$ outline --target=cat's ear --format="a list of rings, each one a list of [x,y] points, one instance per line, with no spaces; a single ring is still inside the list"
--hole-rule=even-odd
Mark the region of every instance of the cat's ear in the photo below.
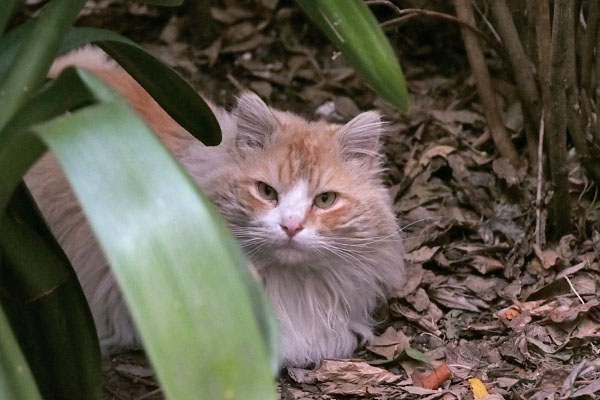
[[[266,141],[274,131],[277,123],[271,109],[255,94],[251,92],[245,92],[240,95],[232,112],[235,118],[237,126],[236,146],[241,150],[263,148]]]
[[[345,159],[374,159],[379,156],[380,144],[380,138],[384,130],[385,122],[382,121],[379,113],[375,111],[369,111],[360,114],[341,127],[338,132],[339,139],[342,146],[342,152]]]

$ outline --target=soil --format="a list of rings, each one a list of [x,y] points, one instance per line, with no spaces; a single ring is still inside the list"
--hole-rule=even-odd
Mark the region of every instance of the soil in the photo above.
[[[570,190],[574,203],[575,228],[569,236],[555,237],[547,214],[550,190],[545,184],[537,197],[537,179],[525,168],[518,171],[496,153],[492,142],[485,139],[487,127],[457,26],[448,21],[414,18],[387,31],[400,59],[411,93],[411,111],[403,116],[385,103],[359,79],[292,1],[277,0],[188,2],[183,8],[158,8],[115,0],[90,1],[77,24],[110,28],[141,43],[185,76],[202,94],[227,107],[239,91],[249,87],[273,106],[309,116],[344,122],[361,111],[378,108],[390,123],[385,143],[387,158],[387,182],[394,196],[399,225],[403,228],[409,281],[379,312],[376,341],[358,350],[353,360],[330,360],[314,370],[284,369],[277,383],[282,399],[360,399],[364,398],[425,399],[480,399],[481,382],[492,399],[594,398],[600,387],[598,286],[600,282],[600,208],[596,202],[597,188],[586,178],[572,153],[568,163]],[[163,399],[152,370],[142,352],[126,352],[104,361],[104,399]],[[488,63],[505,122],[524,158],[523,118],[508,68],[494,52],[488,51]],[[436,367],[439,374],[447,367],[451,378],[438,377],[433,389],[423,388],[423,381]],[[39,1],[28,1],[24,17],[32,16],[39,7]],[[376,8],[378,18],[385,20],[392,16],[389,10]]]

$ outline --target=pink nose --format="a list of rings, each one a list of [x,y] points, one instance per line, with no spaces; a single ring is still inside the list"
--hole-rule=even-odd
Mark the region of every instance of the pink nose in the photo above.
[[[290,221],[288,221],[280,225],[284,232],[291,238],[296,234],[304,228],[300,222]]]

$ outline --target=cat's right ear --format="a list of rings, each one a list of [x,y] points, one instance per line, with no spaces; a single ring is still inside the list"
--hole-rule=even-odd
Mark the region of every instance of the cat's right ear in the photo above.
[[[265,143],[276,128],[276,120],[270,108],[255,94],[251,92],[245,92],[240,95],[232,112],[237,124],[237,129],[236,146],[242,151],[252,149],[259,149],[264,148]]]

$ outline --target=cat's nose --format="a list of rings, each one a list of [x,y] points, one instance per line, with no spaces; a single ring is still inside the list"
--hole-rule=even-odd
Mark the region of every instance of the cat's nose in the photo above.
[[[280,225],[283,231],[287,234],[290,239],[294,236],[304,228],[300,222],[292,221],[287,221]]]

